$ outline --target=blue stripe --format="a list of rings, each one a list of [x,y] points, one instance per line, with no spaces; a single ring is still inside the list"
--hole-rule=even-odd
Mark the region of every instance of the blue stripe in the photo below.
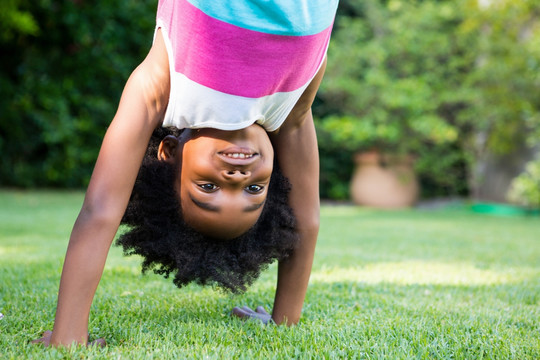
[[[227,0],[223,1],[207,0],[189,0],[187,1],[208,15],[217,19],[239,27],[266,33],[281,35],[303,36],[317,34],[330,26],[333,22],[339,0]]]

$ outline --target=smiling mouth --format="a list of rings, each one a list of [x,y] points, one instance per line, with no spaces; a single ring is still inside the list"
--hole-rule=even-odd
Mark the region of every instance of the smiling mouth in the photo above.
[[[257,155],[259,155],[259,153],[252,149],[245,147],[243,147],[233,146],[218,152],[218,154],[229,158],[238,159],[244,159],[251,158]]]
[[[249,148],[240,147],[231,147],[217,153],[221,158],[230,163],[237,163],[241,164],[242,163],[247,162],[251,163],[254,159],[254,158],[259,156],[260,154],[254,150]]]
[[[223,155],[229,158],[236,159],[247,159],[251,158],[257,154],[252,154],[238,153],[234,152],[236,153],[221,153],[221,155]]]

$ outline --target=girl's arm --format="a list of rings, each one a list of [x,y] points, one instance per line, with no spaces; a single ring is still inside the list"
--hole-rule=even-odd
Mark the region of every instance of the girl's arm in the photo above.
[[[316,135],[311,110],[311,106],[323,76],[326,64],[326,60],[320,70],[297,103],[285,122],[277,133],[271,135],[272,140],[279,164],[283,173],[289,180],[292,186],[289,201],[297,220],[297,226],[301,241],[289,259],[279,263],[278,276],[278,281],[272,317],[276,323],[296,324],[299,320],[309,280],[319,228],[319,161]]]
[[[116,115],[106,133],[87,191],[84,202],[71,234],[61,278],[55,322],[49,344],[58,345],[69,345],[73,342],[87,344],[88,318],[92,301],[103,271],[108,252],[125,210],[150,137],[154,129],[159,125],[166,107],[169,93],[169,78],[168,61],[162,37],[158,35],[153,46],[143,63],[133,72],[124,89]]]

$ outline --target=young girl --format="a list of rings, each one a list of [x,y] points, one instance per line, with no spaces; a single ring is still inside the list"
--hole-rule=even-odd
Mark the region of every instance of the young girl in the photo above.
[[[186,0],[159,0],[156,32],[153,45],[147,57],[132,74],[124,89],[116,115],[106,133],[82,208],[72,231],[63,268],[54,328],[39,341],[47,345],[86,344],[90,306],[103,270],[108,251],[122,218],[137,229],[148,216],[132,210],[149,201],[136,186],[131,199],[132,205],[126,210],[151,136],[156,128],[173,126],[185,130],[182,134],[165,136],[158,147],[157,159],[177,170],[170,182],[179,205],[172,213],[196,231],[216,242],[234,243],[254,228],[272,197],[268,194],[275,156],[282,172],[290,180],[289,204],[296,218],[295,227],[298,243],[290,253],[290,241],[275,246],[282,248],[272,257],[280,259],[276,293],[271,318],[277,323],[295,324],[299,319],[310,274],[319,225],[318,172],[318,153],[311,106],[324,72],[326,52],[338,0],[236,0],[220,1]],[[198,274],[174,278],[178,286],[192,280],[221,282],[225,287],[238,290],[259,272],[255,270],[235,284]],[[188,264],[167,264],[148,255],[143,265],[168,275],[174,269]],[[139,253],[145,249],[144,230],[123,243],[129,253]],[[271,316],[258,307],[257,311],[236,308],[234,314],[243,317],[258,317],[265,321]],[[285,213],[280,226],[291,226],[290,219]],[[157,237],[168,237],[168,230],[156,231]],[[204,270],[207,264],[190,261]],[[151,254],[155,243],[146,249]],[[273,245],[260,252],[270,251]]]

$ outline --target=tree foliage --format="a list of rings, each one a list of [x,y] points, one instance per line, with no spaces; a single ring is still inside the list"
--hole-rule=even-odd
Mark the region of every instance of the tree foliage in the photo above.
[[[480,6],[478,0],[409,0],[375,0],[351,1],[345,2],[342,15],[338,19],[331,47],[327,72],[320,94],[322,104],[316,108],[323,158],[337,148],[349,152],[374,148],[384,151],[408,152],[417,155],[417,168],[429,195],[462,194],[474,180],[472,169],[489,152],[502,154],[512,152],[517,144],[528,138],[531,145],[538,142],[540,99],[537,95],[539,87],[540,41],[540,4],[533,1],[492,0],[490,6]],[[323,163],[323,181],[330,180],[323,188],[338,186],[332,192],[347,196],[340,183],[346,180],[328,177]]]
[[[0,6],[12,9],[3,15],[11,18],[9,36],[2,38],[0,49],[5,56],[1,57],[0,86],[0,150],[2,154],[0,170],[0,184],[23,186],[80,186],[86,183],[92,170],[103,135],[114,114],[121,90],[130,72],[143,58],[151,44],[154,25],[156,1],[68,1],[39,0],[31,1],[10,1]],[[19,26],[19,18],[27,19],[32,26]]]
[[[508,0],[492,0],[479,7],[475,1],[468,0],[466,10],[472,14],[459,26],[463,36],[474,36],[476,53],[475,68],[467,75],[466,84],[471,90],[468,105],[460,114],[459,121],[462,127],[474,130],[463,134],[462,146],[468,155],[470,166],[470,184],[473,190],[481,185],[484,176],[482,163],[493,154],[497,156],[509,154],[517,150],[525,143],[530,147],[539,149],[540,141],[540,98],[538,94],[540,87],[540,3],[533,0],[514,1]]]
[[[438,195],[461,193],[465,192],[464,176],[464,156],[457,145],[459,129],[456,123],[457,114],[468,102],[468,93],[461,86],[474,61],[468,51],[468,38],[459,37],[457,25],[463,21],[463,14],[457,1],[389,1],[367,0],[360,2],[348,1],[352,16],[343,16],[338,19],[330,50],[329,63],[320,96],[325,105],[324,110],[317,113],[323,160],[326,152],[336,147],[351,154],[356,151],[375,148],[382,151],[413,153],[417,155],[417,166],[425,184],[424,189]],[[339,186],[331,191],[341,197],[347,197],[346,187]],[[344,180],[332,179],[324,188],[332,187]],[[326,170],[323,166],[323,181],[327,181]]]
[[[18,34],[24,34],[37,35],[39,28],[32,14],[27,11],[21,10],[21,6],[27,3],[23,0],[4,0],[0,5],[0,42],[9,42]]]
[[[509,199],[512,201],[530,208],[536,209],[540,209],[540,156],[539,158],[531,161],[527,164],[525,171],[513,180],[509,193]]]
[[[321,156],[321,192],[323,197],[346,198],[352,167],[352,153],[373,148],[414,154],[425,195],[465,194],[474,174],[471,170],[489,152],[502,154],[512,152],[516,144],[525,141],[531,146],[537,146],[540,133],[540,3],[535,0],[341,0],[334,28],[326,76],[314,106]],[[9,55],[0,57],[0,184],[16,186],[81,186],[87,183],[105,130],[114,114],[122,87],[133,68],[142,60],[151,44],[157,0],[96,1],[72,0],[4,0],[0,5],[0,52]]]

